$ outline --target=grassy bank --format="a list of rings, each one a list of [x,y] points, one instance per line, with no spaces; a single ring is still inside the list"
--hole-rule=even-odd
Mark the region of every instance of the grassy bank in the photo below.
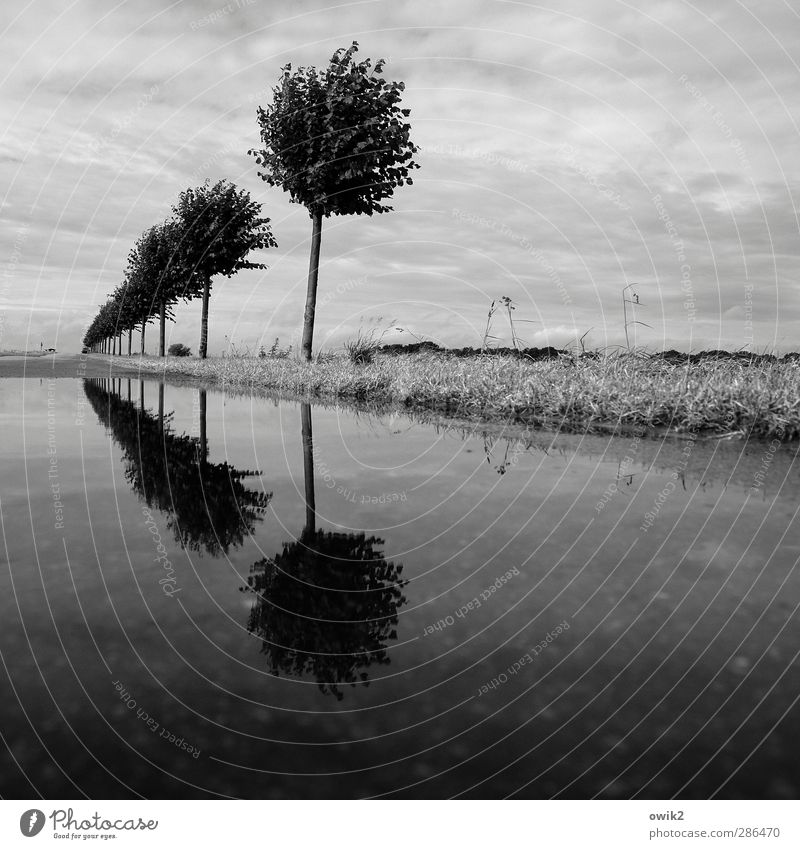
[[[788,441],[800,438],[800,364],[797,360],[755,364],[734,360],[707,360],[686,365],[628,353],[535,361],[503,356],[460,358],[443,353],[379,354],[370,364],[353,364],[345,355],[324,357],[310,364],[287,358],[232,358],[200,360],[193,358],[132,358],[128,363],[144,370],[184,376],[246,389],[262,389],[315,398],[369,401],[487,421],[503,421],[575,431],[624,427],[642,427],[711,434],[737,434]]]

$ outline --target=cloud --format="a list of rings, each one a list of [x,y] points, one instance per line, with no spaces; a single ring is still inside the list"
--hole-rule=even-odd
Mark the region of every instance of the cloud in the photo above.
[[[387,57],[387,75],[405,80],[415,139],[422,148],[415,184],[397,192],[393,214],[366,219],[325,220],[317,338],[331,346],[392,309],[402,325],[416,334],[454,344],[472,344],[482,333],[490,300],[508,294],[537,335],[552,327],[565,337],[591,328],[595,344],[620,344],[624,338],[620,289],[632,281],[640,287],[641,316],[653,329],[637,327],[637,342],[652,346],[737,347],[752,325],[753,346],[797,346],[799,260],[796,65],[800,28],[788,5],[666,2],[637,9],[603,0],[572,0],[551,11],[517,2],[297,3],[238,0],[165,6],[154,2],[110,7],[88,0],[65,7],[51,0],[34,0],[13,23],[4,40],[0,217],[7,237],[0,261],[0,308],[27,303],[44,335],[76,349],[83,325],[49,309],[92,309],[120,281],[127,252],[140,231],[166,215],[181,190],[205,178],[228,177],[251,191],[271,218],[280,247],[265,257],[269,272],[247,272],[213,287],[211,350],[235,339],[252,347],[275,337],[296,338],[302,318],[310,229],[307,213],[261,181],[246,150],[259,144],[254,108],[267,100],[282,64],[324,64],[335,48],[359,40],[363,55]],[[174,337],[190,343],[199,333],[198,304],[178,307]],[[27,331],[11,317],[4,322],[4,345],[20,347]]]

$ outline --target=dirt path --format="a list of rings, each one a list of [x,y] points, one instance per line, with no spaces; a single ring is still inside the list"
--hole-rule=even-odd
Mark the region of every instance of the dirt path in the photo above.
[[[69,378],[127,376],[138,375],[139,371],[135,361],[129,361],[123,356],[111,363],[108,358],[83,355],[56,354],[51,356],[26,357],[22,356],[0,356],[0,378],[17,378],[21,377],[42,378]],[[143,377],[153,378],[153,372],[142,372]]]

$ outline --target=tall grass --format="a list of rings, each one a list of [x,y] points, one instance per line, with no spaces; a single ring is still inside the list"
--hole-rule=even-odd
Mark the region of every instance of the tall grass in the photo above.
[[[678,432],[702,432],[719,435],[736,434],[789,441],[800,437],[800,364],[797,360],[755,364],[734,360],[707,360],[686,365],[624,352],[534,361],[508,356],[455,357],[442,352],[394,355],[375,353],[371,361],[354,363],[348,355],[330,355],[310,363],[289,358],[156,359],[136,361],[136,367],[249,389],[262,389],[315,398],[369,401],[414,409],[438,411],[464,418],[518,423],[577,431],[625,427],[669,429]]]

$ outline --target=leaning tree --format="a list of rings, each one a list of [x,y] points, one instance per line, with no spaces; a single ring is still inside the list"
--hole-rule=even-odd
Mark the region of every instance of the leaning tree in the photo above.
[[[266,265],[246,259],[251,251],[278,246],[269,226],[270,219],[262,217],[261,205],[251,199],[249,193],[225,179],[211,185],[207,181],[201,186],[184,191],[173,209],[180,234],[179,242],[182,267],[186,276],[185,290],[188,297],[202,297],[202,314],[199,356],[204,359],[207,354],[208,324],[208,310],[212,277],[219,275],[230,277],[241,269],[265,269]]]
[[[388,82],[380,76],[385,60],[356,62],[357,43],[336,51],[325,69],[285,66],[278,84],[273,90],[273,104],[257,110],[263,149],[249,151],[262,169],[258,175],[272,186],[279,186],[290,194],[291,201],[305,205],[312,220],[312,238],[301,352],[308,361],[311,357],[323,216],[383,213],[393,208],[384,204],[385,199],[391,197],[396,186],[413,183],[408,173],[419,165],[411,159],[418,149],[410,140],[409,110],[400,108],[403,82]]]

